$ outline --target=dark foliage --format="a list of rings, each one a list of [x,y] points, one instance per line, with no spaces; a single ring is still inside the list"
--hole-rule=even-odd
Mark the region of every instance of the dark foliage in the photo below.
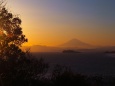
[[[26,39],[24,34],[23,34],[21,26],[20,26],[22,21],[21,20],[18,16],[13,15],[12,13],[8,12],[8,10],[2,5],[3,3],[4,2],[0,1],[0,6],[1,4],[0,9],[0,57],[6,59],[12,57],[16,57],[18,58],[23,57],[24,53],[23,52],[20,48],[21,45],[25,42],[27,42],[27,39]]]
[[[54,86],[90,86],[90,85],[87,80],[87,77],[84,76],[80,74],[74,74],[71,70],[66,67],[61,67],[63,66],[56,65],[56,67],[55,67],[53,72],[52,75],[52,81],[54,84]]]
[[[1,84],[3,84],[3,86],[34,86],[32,85],[38,83],[38,81],[43,79],[45,77],[45,73],[46,73],[48,68],[48,64],[44,63],[43,59],[39,59],[39,60],[31,58],[25,58],[21,59],[7,59],[9,60],[0,59],[0,74]]]
[[[37,83],[40,79],[41,81],[48,68],[48,64],[44,63],[43,59],[39,59],[39,60],[33,58],[30,54],[30,53],[22,51],[20,48],[23,43],[27,42],[27,40],[24,35],[21,26],[21,19],[17,16],[16,16],[9,12],[8,11],[3,4],[4,4],[4,1],[2,0],[0,2],[0,85],[3,86],[32,86]]]

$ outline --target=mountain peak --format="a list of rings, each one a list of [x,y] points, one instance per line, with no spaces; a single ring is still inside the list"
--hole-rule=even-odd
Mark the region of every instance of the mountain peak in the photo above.
[[[60,47],[69,48],[80,48],[78,49],[85,48],[90,48],[92,45],[89,44],[81,41],[75,38],[73,39],[72,39],[61,45],[60,46]]]
[[[82,42],[78,39],[75,38],[68,41],[69,42]]]

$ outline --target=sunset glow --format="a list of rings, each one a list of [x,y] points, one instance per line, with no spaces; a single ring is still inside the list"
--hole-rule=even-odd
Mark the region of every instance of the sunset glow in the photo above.
[[[7,8],[11,10],[14,14],[19,15],[19,16],[22,20],[22,25],[24,33],[27,37],[29,40],[29,42],[23,45],[31,46],[32,45],[41,45],[54,46],[59,45],[71,39],[75,38],[87,43],[94,45],[109,46],[114,46],[115,44],[115,8],[115,0],[69,0],[7,0],[8,3]]]

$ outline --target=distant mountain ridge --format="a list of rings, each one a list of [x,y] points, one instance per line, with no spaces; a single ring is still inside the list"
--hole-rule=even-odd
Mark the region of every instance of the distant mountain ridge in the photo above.
[[[66,42],[63,44],[56,46],[49,46],[39,45],[27,46],[23,46],[22,49],[25,50],[29,48],[30,50],[30,52],[62,52],[64,50],[73,50],[77,51],[81,52],[79,51],[88,52],[100,52],[111,51],[115,51],[115,46],[103,46],[105,47],[98,46],[94,46],[87,43],[81,41],[77,39],[74,39],[70,40]]]
[[[30,50],[30,52],[60,52],[62,50],[60,48],[52,46],[48,46],[40,45],[34,45],[32,46],[28,46],[30,47],[26,46],[25,46],[21,49],[25,50],[29,48]]]

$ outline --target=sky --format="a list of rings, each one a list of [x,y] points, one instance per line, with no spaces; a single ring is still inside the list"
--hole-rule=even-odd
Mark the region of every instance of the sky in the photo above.
[[[39,45],[54,46],[59,45],[65,42],[74,38],[78,39],[82,41],[93,45],[110,46],[114,46],[115,44],[115,0],[6,0],[7,2],[7,9],[15,15],[18,15],[22,20],[22,26],[24,34],[25,34],[29,41],[24,45],[28,46],[35,45]]]

